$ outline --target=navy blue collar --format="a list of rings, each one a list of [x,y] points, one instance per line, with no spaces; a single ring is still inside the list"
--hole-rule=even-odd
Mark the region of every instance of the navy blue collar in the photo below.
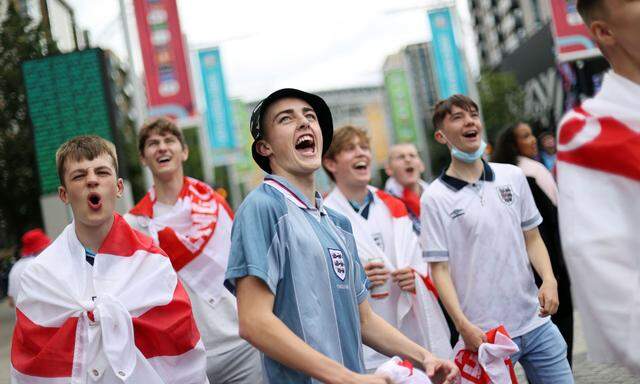
[[[444,169],[439,177],[442,182],[448,187],[454,191],[457,192],[469,184],[469,183],[465,181],[445,174],[448,167]],[[483,160],[483,172],[479,180],[491,182],[495,180],[495,175],[493,170],[489,164]]]

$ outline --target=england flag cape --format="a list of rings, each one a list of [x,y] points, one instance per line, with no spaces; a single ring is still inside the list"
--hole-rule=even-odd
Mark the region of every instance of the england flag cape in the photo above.
[[[213,307],[218,301],[224,288],[224,276],[228,262],[233,214],[225,200],[208,185],[193,178],[185,177],[178,200],[169,213],[154,218],[153,207],[156,202],[155,191],[153,187],[129,213],[140,227],[146,229],[151,236],[168,255],[174,268],[183,282],[205,302]]]
[[[11,383],[37,384],[88,383],[208,383],[205,373],[205,353],[186,292],[179,282],[169,260],[161,250],[153,246],[149,238],[134,230],[116,213],[113,225],[96,255],[93,267],[85,259],[85,250],[76,235],[73,222],[67,226],[60,236],[26,268],[21,278],[21,288],[16,307],[16,319],[11,352]]]
[[[372,234],[365,219],[353,209],[344,195],[337,187],[325,198],[325,204],[343,214],[350,220],[359,256],[363,263],[372,258],[381,258],[384,262],[387,269],[391,271],[408,267],[412,268],[416,272],[415,277],[416,294],[401,291],[398,302],[388,301],[389,305],[394,305],[398,321],[397,328],[402,330],[405,325],[411,322],[417,322],[414,328],[419,330],[421,340],[414,340],[437,356],[445,359],[451,357],[450,333],[441,309],[437,301],[437,296],[435,288],[428,278],[428,267],[422,258],[419,242],[417,237],[413,230],[406,208],[402,202],[385,192],[372,187],[368,187],[374,196],[374,209],[381,206],[386,207],[392,217],[392,228],[388,229],[393,232],[394,247],[385,251],[394,256],[392,259],[374,242]],[[396,284],[392,284],[390,289],[401,290]],[[394,264],[391,259],[397,260]]]
[[[640,373],[640,331],[640,91],[640,85],[609,71],[605,76],[601,91],[592,99],[585,101],[581,107],[573,109],[562,119],[558,134],[558,161],[557,165],[560,227],[564,254],[573,287],[573,292],[585,331],[589,357],[596,362],[621,362],[636,373]]]

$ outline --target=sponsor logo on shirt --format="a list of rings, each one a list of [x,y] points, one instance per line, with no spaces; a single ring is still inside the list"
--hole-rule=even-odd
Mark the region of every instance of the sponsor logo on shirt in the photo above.
[[[333,269],[337,276],[344,282],[346,275],[346,270],[345,261],[343,256],[342,251],[335,249],[328,248],[329,254],[331,258]]]
[[[383,238],[381,233],[376,233],[372,235],[374,241],[377,246],[384,251],[384,243]]]
[[[462,209],[454,209],[449,215],[451,219],[454,219],[465,214],[465,211]]]
[[[512,189],[510,185],[506,185],[502,186],[498,186],[497,189],[500,198],[503,203],[507,205],[511,205],[514,201]]]

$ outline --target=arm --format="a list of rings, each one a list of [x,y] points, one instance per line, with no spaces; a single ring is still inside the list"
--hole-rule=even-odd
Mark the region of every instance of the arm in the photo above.
[[[538,297],[541,308],[540,316],[545,317],[556,313],[559,305],[557,289],[557,283],[552,269],[550,259],[546,247],[537,227],[523,232],[528,256],[531,263],[534,268],[543,281],[538,293]]]
[[[256,277],[248,276],[237,280],[237,293],[240,336],[245,339],[268,356],[293,369],[300,371],[323,382],[330,383],[364,383],[379,384],[390,383],[384,378],[371,375],[360,375],[349,370],[337,362],[316,351],[297,336],[280,320],[273,313],[274,296],[266,285]]]
[[[465,348],[475,352],[482,342],[486,342],[486,335],[482,330],[470,322],[464,314],[460,306],[456,291],[450,276],[448,262],[444,261],[440,262],[430,262],[432,277],[438,291],[440,299],[451,317],[458,331],[464,340]]]
[[[436,357],[424,348],[415,343],[375,313],[366,299],[359,306],[359,310],[363,343],[383,354],[387,356],[392,356],[396,355],[411,361],[415,365],[423,368],[429,377],[435,378],[437,383],[453,383],[458,374],[458,369],[452,362],[440,359]]]

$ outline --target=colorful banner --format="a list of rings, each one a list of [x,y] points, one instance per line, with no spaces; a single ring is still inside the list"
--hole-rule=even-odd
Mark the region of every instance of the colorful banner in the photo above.
[[[176,3],[176,0],[133,0],[139,37],[146,77],[147,95],[150,116],[168,115],[176,117],[185,117],[193,114],[194,108],[189,80],[189,74]]]
[[[205,101],[205,117],[210,145],[212,149],[230,149],[235,147],[234,128],[232,110],[226,91],[219,48],[216,47],[212,48],[202,49],[198,51],[198,59]]]
[[[550,0],[552,9],[553,30],[555,45],[555,50],[558,62],[565,62],[585,59],[602,55],[592,40],[588,29],[577,11],[575,0]]]
[[[406,74],[402,69],[392,69],[385,73],[384,80],[390,107],[394,134],[395,142],[417,142],[417,131],[409,86]]]
[[[433,10],[428,12],[428,16],[432,35],[432,40],[433,58],[436,72],[438,87],[438,98],[443,99],[455,94],[467,94],[468,89],[467,82],[463,65],[464,63],[456,44],[454,32],[454,27],[450,8],[444,8]]]

